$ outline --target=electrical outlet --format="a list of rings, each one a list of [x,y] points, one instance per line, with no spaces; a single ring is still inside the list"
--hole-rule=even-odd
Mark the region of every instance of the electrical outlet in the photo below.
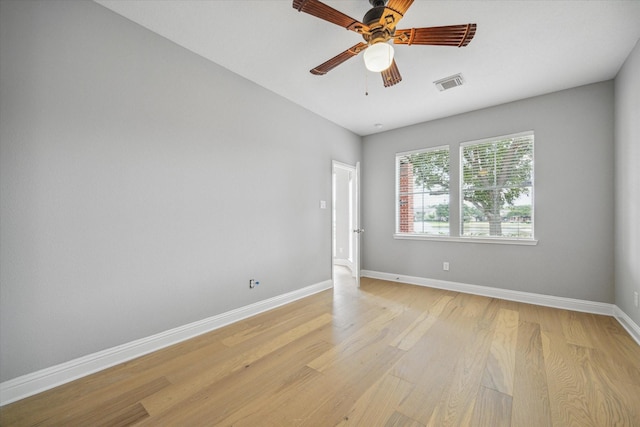
[[[634,292],[634,304],[637,309],[639,306],[639,296],[638,292]]]
[[[445,271],[449,271],[449,262],[443,262],[443,270]]]

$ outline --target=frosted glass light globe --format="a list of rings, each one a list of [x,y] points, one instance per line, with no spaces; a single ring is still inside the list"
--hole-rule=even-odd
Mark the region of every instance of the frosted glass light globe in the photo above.
[[[372,45],[364,51],[364,61],[367,69],[373,72],[382,72],[391,66],[394,56],[394,50],[391,45],[385,42],[380,42]]]

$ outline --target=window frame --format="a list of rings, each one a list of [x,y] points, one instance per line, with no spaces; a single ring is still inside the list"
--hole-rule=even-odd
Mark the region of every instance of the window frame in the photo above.
[[[402,236],[407,238],[411,238],[411,236],[422,238],[426,237],[435,238],[446,238],[451,237],[451,219],[449,215],[448,228],[448,235],[420,233],[413,232],[413,233],[400,232],[400,216],[401,218],[400,205],[401,192],[400,189],[401,184],[400,167],[400,158],[417,154],[446,150],[449,157],[449,190],[448,197],[449,211],[451,208],[451,184],[451,147],[448,145],[439,145],[441,146],[430,147],[421,149],[395,153],[395,190],[396,194],[395,199],[395,231],[394,236]]]
[[[459,180],[458,184],[459,194],[459,228],[458,232],[461,238],[479,239],[529,241],[535,240],[535,169],[535,137],[533,131],[526,131],[517,133],[481,139],[482,140],[467,141],[459,144],[459,153],[458,157],[459,163]],[[532,164],[531,171],[531,192],[530,196],[531,202],[531,238],[521,237],[491,236],[475,236],[463,235],[464,225],[464,157],[463,155],[465,147],[481,145],[492,143],[503,140],[521,138],[524,137],[531,137]]]
[[[394,239],[405,240],[421,240],[460,243],[470,243],[516,245],[537,245],[538,241],[535,230],[535,133],[532,129],[527,131],[456,143],[442,145],[395,153],[395,171],[396,175],[395,182],[395,230],[393,235]],[[530,238],[520,238],[496,236],[463,236],[462,232],[464,219],[463,215],[464,209],[463,178],[463,150],[465,146],[486,143],[503,139],[517,138],[524,136],[533,136],[532,149],[533,162],[531,176],[531,208],[532,234]],[[399,233],[400,186],[399,157],[419,153],[438,150],[447,148],[449,152],[449,209],[451,213],[457,208],[457,217],[449,215],[449,235],[440,235],[421,233]],[[457,174],[453,167],[455,160],[453,156],[457,146],[458,161],[455,163],[458,168]]]

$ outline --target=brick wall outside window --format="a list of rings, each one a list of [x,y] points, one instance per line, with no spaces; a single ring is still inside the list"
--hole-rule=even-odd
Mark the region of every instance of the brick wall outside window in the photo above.
[[[399,232],[404,233],[413,233],[414,228],[413,186],[414,178],[412,164],[406,161],[402,161],[400,164],[400,174],[399,221]]]

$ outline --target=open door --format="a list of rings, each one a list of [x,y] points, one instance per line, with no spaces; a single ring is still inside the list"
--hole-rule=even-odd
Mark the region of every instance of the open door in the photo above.
[[[332,203],[333,207],[332,218],[332,250],[333,266],[346,266],[350,271],[356,285],[359,286],[360,274],[360,234],[364,231],[360,229],[359,162],[355,166],[333,161]]]
[[[353,228],[352,232],[353,236],[353,274],[357,287],[360,287],[360,269],[361,271],[360,257],[361,235],[365,230],[361,228],[360,207],[360,162],[356,162],[355,175],[352,186],[353,192],[352,208],[353,210]]]

